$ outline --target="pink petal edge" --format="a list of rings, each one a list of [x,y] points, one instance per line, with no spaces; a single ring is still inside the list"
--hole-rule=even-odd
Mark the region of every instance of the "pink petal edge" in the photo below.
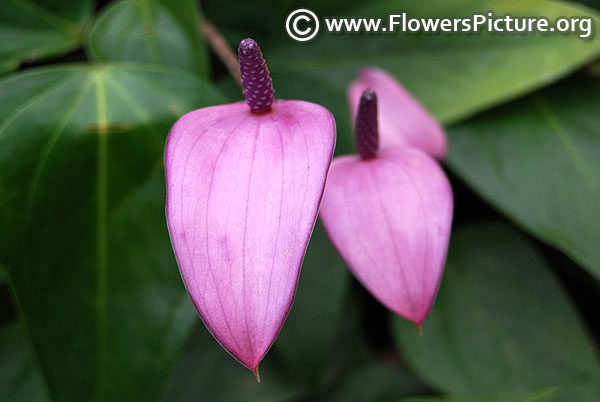
[[[204,108],[189,113],[179,119],[170,131],[165,150],[165,167],[167,187],[166,213],[170,236],[185,287],[206,326],[217,340],[230,354],[256,374],[260,362],[276,338],[291,307],[303,258],[314,226],[335,145],[335,122],[330,112],[318,105],[301,101],[277,101],[270,113],[260,115],[252,114],[243,102]]]
[[[442,127],[428,111],[392,76],[384,70],[375,68],[366,68],[361,71],[359,78],[350,85],[347,95],[353,122],[355,119],[361,94],[365,89],[370,88],[376,92],[379,100],[379,110],[378,117],[381,149],[400,146],[407,146],[416,147],[429,154],[439,159],[443,159],[447,151],[447,142],[446,135]]]
[[[375,158],[365,160],[357,156],[345,156],[334,159],[330,171],[320,213],[322,221],[331,240],[358,280],[388,309],[415,322],[419,327],[428,313],[437,293],[445,262],[450,234],[453,206],[453,198],[450,183],[436,161],[422,151],[412,148],[398,148],[380,151]]]

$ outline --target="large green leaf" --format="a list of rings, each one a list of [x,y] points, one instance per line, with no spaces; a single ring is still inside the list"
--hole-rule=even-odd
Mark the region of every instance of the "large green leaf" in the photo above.
[[[45,386],[42,380],[26,343],[17,324],[12,322],[4,324],[0,331],[0,400],[5,401],[32,402],[44,402],[48,400],[46,393]]]
[[[36,60],[66,53],[80,46],[83,40],[85,27],[93,11],[93,0],[64,1],[56,0],[1,0],[0,5],[0,74],[16,69],[23,62]]]
[[[326,32],[322,22],[321,33],[314,41],[298,43],[286,37],[277,49],[264,48],[272,72],[277,96],[281,98],[298,98],[323,102],[336,116],[342,152],[351,150],[350,129],[345,92],[350,82],[357,78],[360,69],[367,66],[377,66],[389,70],[443,122],[452,122],[547,84],[563,76],[600,53],[600,36],[596,35],[590,40],[582,40],[575,34],[534,35],[446,34],[384,34],[336,35]],[[565,2],[541,0],[517,1],[495,0],[422,1],[404,0],[380,0],[368,2],[358,8],[341,9],[332,15],[383,18],[386,25],[388,14],[405,12],[412,17],[466,17],[478,10],[482,12],[492,11],[497,15],[510,14],[514,16],[545,16],[552,21],[559,16],[593,15],[596,26],[600,24],[597,12],[583,6]],[[281,36],[285,35],[281,20]],[[332,16],[324,13],[321,17]]]
[[[600,393],[600,367],[595,350],[573,308],[540,256],[519,234],[504,226],[490,224],[477,226],[457,231],[453,236],[447,265],[439,295],[430,315],[423,325],[423,334],[419,335],[412,324],[399,318],[394,321],[395,336],[404,356],[421,377],[439,390],[460,395],[486,396],[483,400],[501,399],[505,396],[522,395],[555,388],[561,401],[594,401]]]
[[[240,364],[220,347],[207,330],[202,326],[194,334],[172,373],[170,381],[162,398],[163,402],[186,402],[199,401],[222,402],[287,402],[298,401],[302,393],[301,389],[288,382],[273,360],[273,354],[269,354],[261,363],[260,367],[261,383],[257,383],[254,374]]]
[[[53,401],[156,400],[175,356],[195,320],[195,314],[182,285],[172,253],[164,219],[164,181],[162,171],[162,154],[166,133],[177,116],[194,108],[211,104],[220,98],[211,88],[191,75],[150,67],[108,64],[100,66],[71,66],[32,70],[0,81],[0,250],[0,260],[8,268],[18,306],[27,327]]]
[[[335,346],[336,337],[339,336],[344,297],[348,286],[349,271],[329,241],[320,221],[315,228],[304,261],[296,295],[291,311],[274,346],[295,373],[302,375],[311,386],[317,386],[332,359]]]
[[[110,5],[101,14],[95,23],[90,33],[87,45],[88,54],[95,60],[104,61],[124,61],[151,62],[185,69],[206,77],[208,65],[208,56],[201,38],[200,26],[202,17],[194,0],[121,0]]]
[[[596,278],[600,278],[600,125],[600,80],[582,80],[568,82],[485,114],[451,129],[450,165],[459,175],[487,200],[541,239],[558,248],[586,267]]]

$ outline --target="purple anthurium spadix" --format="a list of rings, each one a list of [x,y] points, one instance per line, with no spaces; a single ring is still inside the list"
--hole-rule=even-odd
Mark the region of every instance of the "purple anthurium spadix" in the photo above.
[[[450,184],[436,160],[417,148],[401,147],[379,148],[377,109],[377,95],[368,88],[362,94],[356,117],[356,145],[359,155],[342,156],[334,159],[330,171],[320,214],[328,235],[356,277],[381,303],[394,312],[415,322],[419,327],[430,310],[436,295],[445,263],[450,234],[453,206],[453,199]]]
[[[443,159],[447,151],[447,145],[446,136],[441,126],[430,114],[397,80],[384,70],[372,68],[366,68],[361,71],[359,78],[351,84],[348,90],[348,100],[353,118],[355,119],[360,97],[364,90],[369,88],[375,91],[379,99],[379,111],[378,115],[380,140],[382,148],[387,148],[391,146],[406,146],[418,148],[427,153],[439,159]]]
[[[175,123],[169,134],[165,151],[167,198],[166,212],[170,237],[185,286],[204,323],[222,346],[239,361],[258,375],[258,364],[271,346],[280,330],[293,301],[301,265],[316,219],[335,144],[335,122],[330,112],[319,105],[302,101],[274,101],[271,78],[258,45],[252,39],[244,39],[239,46],[239,60],[246,102],[207,107],[187,113]]]

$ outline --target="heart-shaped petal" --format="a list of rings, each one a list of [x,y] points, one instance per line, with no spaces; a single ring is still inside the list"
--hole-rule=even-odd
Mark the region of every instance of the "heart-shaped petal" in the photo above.
[[[255,114],[243,103],[209,107],[188,113],[175,124],[169,135],[165,152],[165,162],[167,189],[167,220],[172,243],[187,291],[206,325],[218,341],[238,360],[256,373],[258,365],[278,334],[292,303],[301,265],[316,218],[335,143],[335,123],[329,111],[318,105],[301,101],[275,101],[267,114]]]
[[[348,90],[348,99],[353,121],[356,116],[360,98],[364,90],[369,88],[376,92],[379,100],[379,107],[378,118],[380,149],[401,146],[416,147],[441,160],[446,155],[447,149],[447,142],[444,130],[431,114],[391,75],[383,70],[372,68],[362,69],[359,79],[352,83]]]
[[[418,149],[398,148],[379,151],[376,157],[365,159],[358,156],[345,156],[334,159],[330,171],[320,213],[321,218],[331,240],[359,281],[386,307],[420,325],[430,309],[435,298],[444,267],[451,227],[453,204],[451,187],[444,173],[435,160]]]

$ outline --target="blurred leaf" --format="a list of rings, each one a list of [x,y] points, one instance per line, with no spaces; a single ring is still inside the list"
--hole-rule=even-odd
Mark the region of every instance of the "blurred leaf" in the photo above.
[[[93,0],[64,1],[50,0],[1,0],[0,5],[0,74],[17,69],[21,63],[67,53],[79,47],[83,40],[85,28],[93,10]]]
[[[500,397],[490,396],[489,394],[477,396],[455,396],[443,397],[425,396],[405,398],[397,402],[479,402],[483,401],[488,402],[551,402],[560,401],[557,388],[548,388],[533,392],[525,393],[527,394],[504,396]]]
[[[381,352],[374,349],[366,335],[364,326],[366,309],[360,296],[356,291],[360,285],[348,275],[347,288],[343,306],[343,312],[340,317],[339,329],[334,340],[333,353],[326,366],[322,368],[319,382],[311,387],[312,392],[320,397],[315,399],[320,401],[327,396],[333,390],[338,390],[337,385],[346,378],[353,375],[356,370],[366,369],[372,365],[376,365],[377,354],[381,356]]]
[[[357,78],[360,69],[367,66],[376,66],[389,70],[444,123],[455,121],[538,88],[560,78],[600,53],[600,38],[597,34],[592,40],[582,40],[576,35],[546,35],[434,34],[384,34],[336,35],[322,31],[316,39],[310,42],[295,42],[284,34],[284,19],[281,20],[279,47],[263,46],[270,68],[273,73],[276,96],[289,99],[293,98],[321,102],[335,114],[338,125],[339,150],[344,154],[352,150],[351,129],[345,92],[350,82]],[[514,16],[545,16],[552,20],[560,16],[594,15],[596,27],[600,24],[597,13],[583,6],[564,2],[540,0],[520,1],[490,0],[431,1],[391,0],[379,0],[366,3],[358,8],[338,10],[335,16],[381,17],[387,25],[386,14],[405,12],[411,17],[470,16],[476,10],[483,12],[493,11],[497,15],[510,14]]]
[[[218,89],[230,102],[245,101],[242,88],[241,88],[239,83],[235,82],[229,75],[224,78],[218,80],[215,84]]]
[[[36,367],[35,366],[29,350],[17,324],[11,322],[5,324],[0,330],[0,400],[5,401],[32,402],[44,402],[49,400],[46,395],[43,382]]]
[[[87,51],[92,59],[100,61],[125,61],[148,62],[189,70],[202,76],[207,76],[208,64],[208,55],[201,39],[201,16],[196,2],[192,0],[121,0],[110,5],[100,14],[91,31],[87,44]]]
[[[549,273],[546,264],[522,237],[506,226],[489,224],[476,226],[454,233],[444,279],[435,305],[423,326],[423,335],[419,335],[412,324],[399,318],[394,321],[395,333],[398,344],[409,363],[423,379],[441,391],[461,395],[485,395],[486,399],[528,394],[534,391],[556,387],[562,401],[594,401],[600,393],[600,368],[595,350],[588,339],[575,311],[554,278]]]
[[[600,60],[599,62],[598,60],[593,63],[589,64],[587,68],[587,72],[591,77],[595,78],[599,78],[600,76]]]
[[[579,3],[587,5],[587,6],[595,8],[600,10],[600,1],[598,0],[573,0]]]
[[[586,267],[591,274],[600,279],[600,139],[600,80],[572,80],[566,83],[483,115],[451,129],[450,165],[465,181],[490,202],[536,236],[564,252]]]
[[[7,278],[5,277],[7,276],[6,269],[3,265],[0,264],[0,285],[3,285],[5,282]]]
[[[231,357],[212,337],[202,325],[195,333],[174,370],[162,400],[166,402],[184,402],[199,401],[222,402],[276,402],[297,401],[301,393],[299,388],[286,382],[272,361],[272,354],[268,354],[260,366],[261,384],[257,383],[254,374]]]
[[[399,364],[391,362],[386,363],[382,362],[367,365],[356,369],[339,384],[325,401],[330,402],[382,402],[395,401],[401,397],[422,392],[426,389],[422,384],[403,368]]]
[[[289,43],[291,40],[287,34],[284,26],[287,16],[293,11],[299,8],[307,8],[314,11],[320,16],[339,16],[341,11],[345,11],[365,0],[255,0],[251,1],[243,0],[228,0],[226,1],[203,1],[205,13],[208,19],[217,25],[222,34],[234,45],[246,37],[251,37],[263,45],[272,44],[283,40]],[[268,9],[268,18],[265,18],[265,9]]]
[[[271,37],[271,31],[275,24],[280,23],[283,28],[284,18],[282,7],[287,0],[255,0],[251,1],[243,0],[229,0],[227,1],[206,1],[204,9],[207,19],[217,26],[220,32],[237,48],[237,44],[243,39],[247,37],[251,37],[259,43],[263,43]],[[266,18],[265,10],[268,10],[268,18]]]
[[[320,221],[315,227],[304,261],[294,302],[290,313],[275,344],[277,350],[294,372],[302,375],[312,386],[316,386],[327,368],[332,358],[335,346],[335,342],[340,330],[344,298],[346,294],[349,276],[348,269],[330,242]]]
[[[172,252],[165,223],[162,160],[164,141],[169,128],[177,117],[193,108],[212,104],[220,98],[215,91],[191,75],[156,67],[106,65],[100,66],[71,66],[32,70],[0,80],[0,228],[0,260],[8,268],[17,304],[27,326],[53,401],[156,400],[173,361],[197,316],[184,290]]]

